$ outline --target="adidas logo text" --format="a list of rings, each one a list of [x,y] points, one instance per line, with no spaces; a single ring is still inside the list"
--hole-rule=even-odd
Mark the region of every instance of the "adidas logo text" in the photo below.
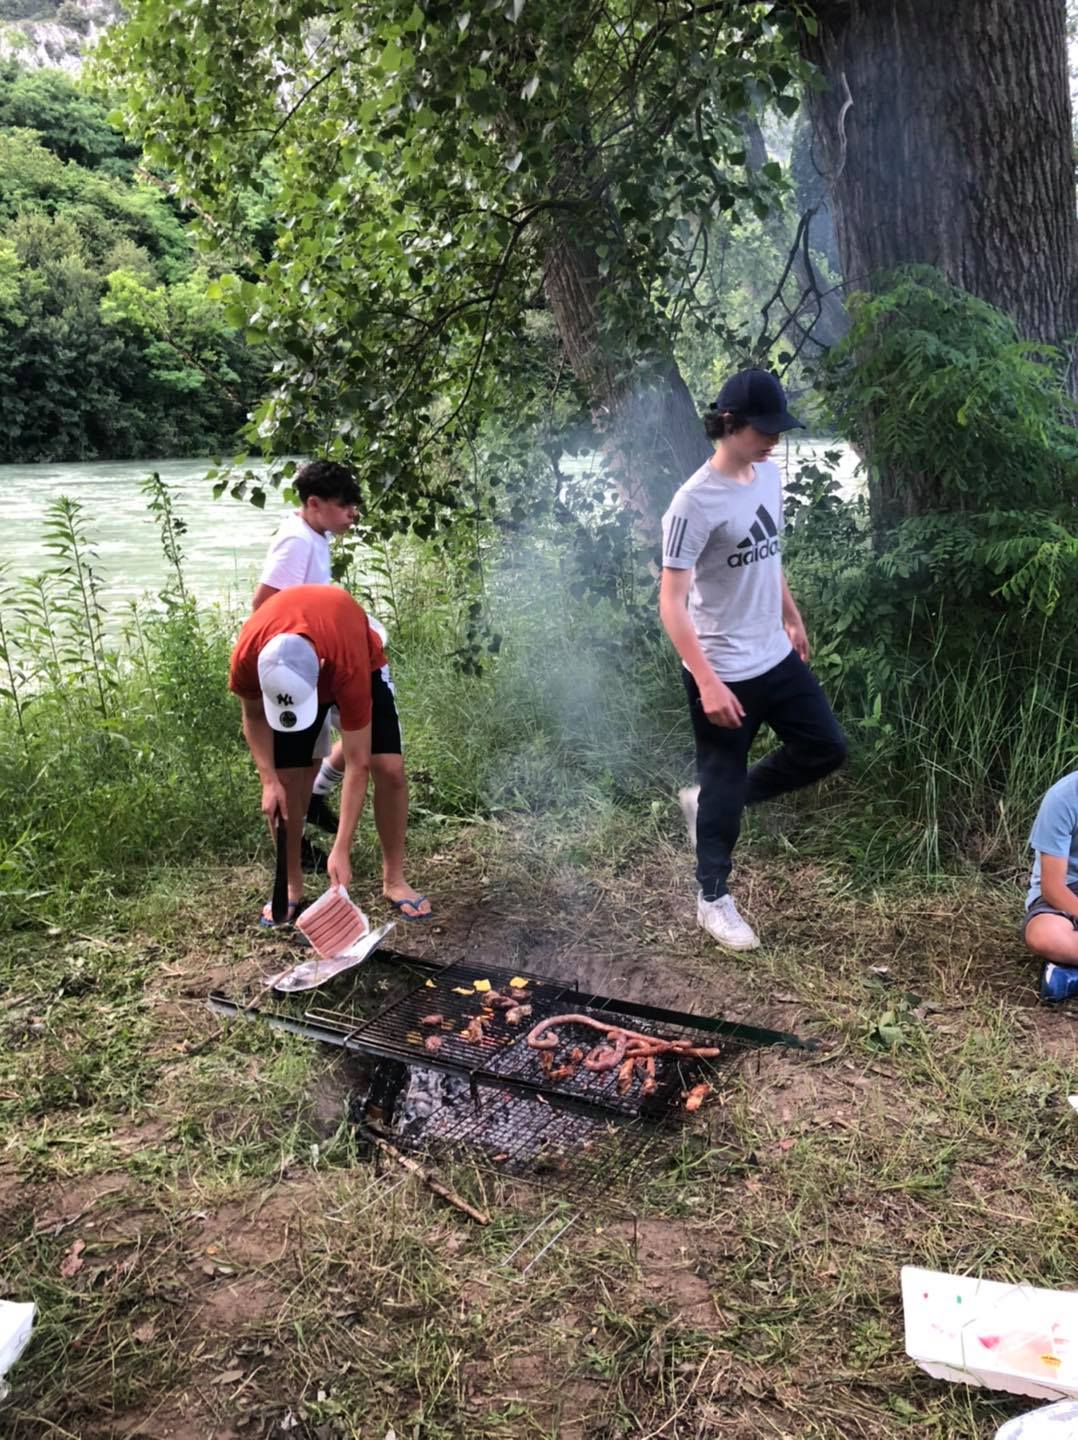
[[[781,552],[781,544],[777,528],[770,514],[762,504],[756,511],[756,517],[746,538],[739,542],[736,551],[727,557],[727,564],[732,568],[736,568],[772,557]]]
[[[737,568],[772,557],[781,552],[780,540],[776,537],[745,551],[738,550],[727,557],[727,564],[732,568]]]

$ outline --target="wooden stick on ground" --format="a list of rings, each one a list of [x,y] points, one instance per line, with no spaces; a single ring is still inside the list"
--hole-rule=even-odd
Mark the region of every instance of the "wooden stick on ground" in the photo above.
[[[447,1187],[415,1160],[403,1153],[387,1141],[366,1130],[365,1135],[384,1153],[394,1160],[400,1166],[421,1179],[430,1190],[481,1225],[486,1225],[490,1223],[488,1215],[472,1205]]]

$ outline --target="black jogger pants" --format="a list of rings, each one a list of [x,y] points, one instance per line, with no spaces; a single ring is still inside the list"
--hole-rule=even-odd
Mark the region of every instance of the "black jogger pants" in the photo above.
[[[698,687],[688,670],[682,669],[696,743],[697,772],[700,789],[697,825],[697,878],[704,899],[716,899],[727,893],[727,884],[744,808],[818,781],[839,767],[847,756],[846,740],[820,685],[806,664],[792,651],[782,662],[762,675],[744,681],[726,682],[745,710],[744,720],[735,730],[710,723],[701,705]],[[761,726],[766,724],[778,735],[781,745],[749,769],[747,756]]]

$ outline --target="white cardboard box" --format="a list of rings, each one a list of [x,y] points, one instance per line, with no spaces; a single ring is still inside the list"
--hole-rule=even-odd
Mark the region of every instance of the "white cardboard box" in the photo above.
[[[977,1385],[1048,1400],[1078,1396],[1078,1292],[1050,1290],[953,1275],[906,1266],[901,1273],[907,1354],[926,1372],[938,1379]]]

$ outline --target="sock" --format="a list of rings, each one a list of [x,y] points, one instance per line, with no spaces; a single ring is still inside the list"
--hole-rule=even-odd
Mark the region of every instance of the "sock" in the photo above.
[[[327,759],[322,764],[313,786],[313,794],[321,796],[328,794],[343,778],[344,771],[334,768]]]

